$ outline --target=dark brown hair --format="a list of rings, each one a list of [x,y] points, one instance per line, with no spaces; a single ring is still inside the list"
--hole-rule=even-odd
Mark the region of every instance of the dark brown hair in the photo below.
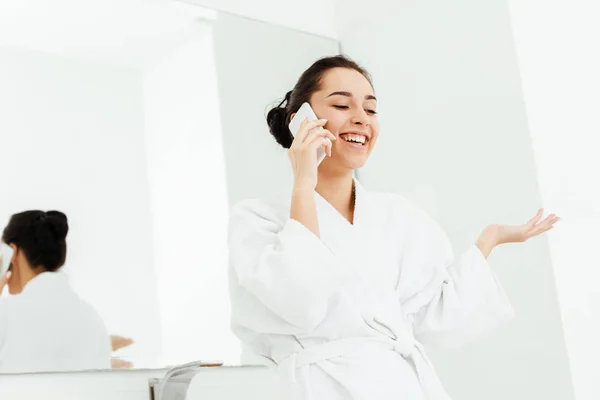
[[[19,213],[12,216],[2,235],[2,241],[7,244],[13,244],[22,250],[32,268],[43,267],[45,271],[54,272],[64,265],[67,251],[66,238],[69,228],[66,215],[58,211],[46,211],[32,210]]]
[[[286,94],[284,99],[275,107],[270,110],[266,117],[270,132],[279,144],[285,148],[290,148],[294,139],[288,127],[292,114],[296,112],[304,102],[308,102],[313,94],[321,88],[322,79],[327,71],[334,68],[343,68],[352,69],[362,74],[369,82],[372,87],[372,80],[369,73],[355,62],[346,56],[342,55],[325,57],[318,60],[314,63],[301,75],[293,89]]]

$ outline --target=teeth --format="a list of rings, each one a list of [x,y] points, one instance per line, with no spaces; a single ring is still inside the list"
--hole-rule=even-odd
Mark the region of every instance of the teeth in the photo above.
[[[352,142],[364,144],[366,139],[364,136],[358,135],[345,135],[344,138],[347,142]]]

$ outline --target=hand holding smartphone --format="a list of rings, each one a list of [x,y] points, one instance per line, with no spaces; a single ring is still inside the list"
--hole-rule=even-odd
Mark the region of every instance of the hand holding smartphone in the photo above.
[[[14,253],[11,247],[4,243],[0,243],[0,277],[7,273],[11,263],[12,259]]]
[[[306,118],[308,122],[319,120],[318,119],[308,102],[304,102],[292,119],[289,124],[289,128],[291,133],[295,137],[299,129],[301,124]],[[317,166],[323,161],[326,156],[325,148],[326,147],[322,146],[317,149]]]

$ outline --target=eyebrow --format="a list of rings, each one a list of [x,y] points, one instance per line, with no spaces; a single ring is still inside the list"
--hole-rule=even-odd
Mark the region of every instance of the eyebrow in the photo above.
[[[336,91],[327,96],[328,97],[337,96],[335,95],[347,97],[352,97],[352,93],[345,91]],[[364,97],[367,100],[373,100],[377,101],[377,99],[375,96],[371,95],[368,95]]]

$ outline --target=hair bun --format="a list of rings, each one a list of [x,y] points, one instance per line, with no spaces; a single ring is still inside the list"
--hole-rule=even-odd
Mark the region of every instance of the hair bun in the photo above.
[[[288,119],[289,113],[287,109],[287,105],[291,97],[292,91],[289,91],[279,105],[271,109],[268,113],[266,118],[270,133],[281,146],[285,148],[290,148],[294,139],[288,127]]]
[[[287,114],[285,108],[277,107],[270,110],[267,115],[267,121],[269,128],[271,134],[279,144],[285,148],[290,148],[293,141],[293,137],[290,139],[291,133],[286,123],[286,116]]]
[[[47,217],[47,221],[60,239],[64,240],[68,234],[69,228],[67,216],[63,213],[59,211],[49,211],[46,213]]]

